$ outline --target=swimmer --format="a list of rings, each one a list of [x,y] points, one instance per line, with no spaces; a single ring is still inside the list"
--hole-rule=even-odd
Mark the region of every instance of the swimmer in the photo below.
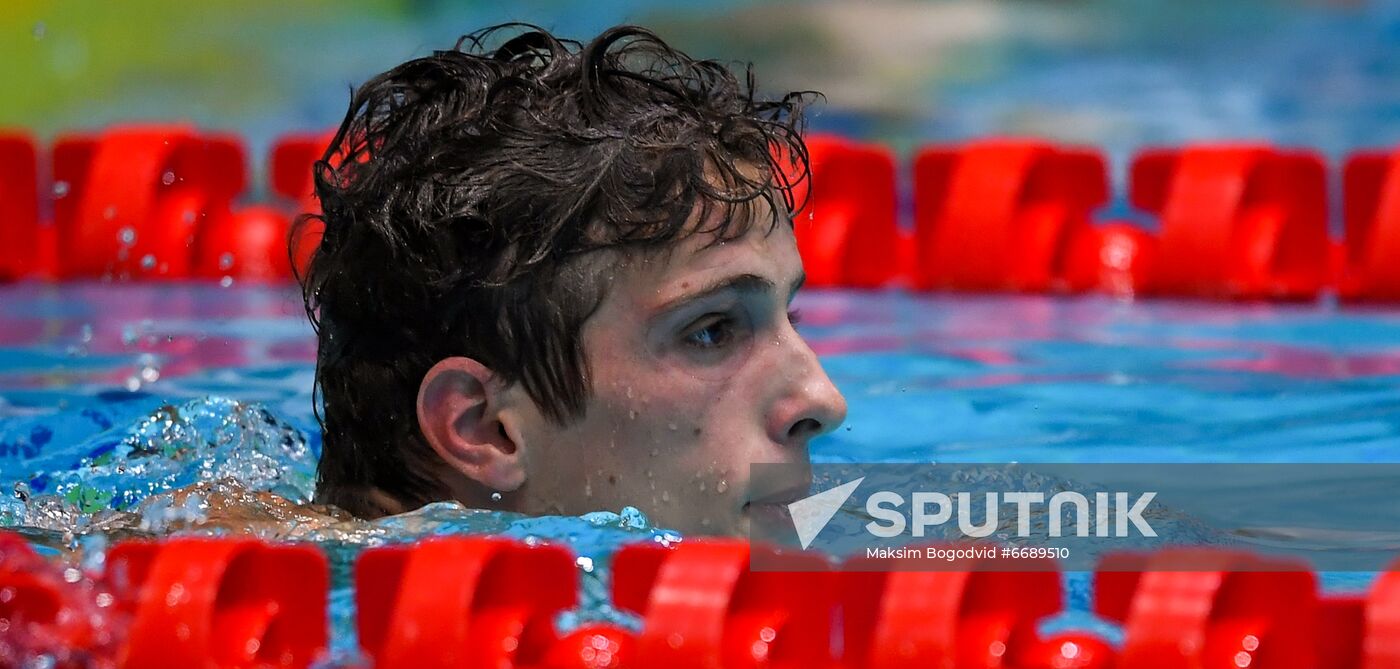
[[[757,97],[751,74],[685,55],[641,27],[614,27],[587,43],[564,40],[532,26],[509,25],[468,35],[455,48],[401,64],[360,86],[314,178],[323,213],[298,224],[324,223],[324,237],[299,279],[318,338],[316,379],[323,440],[316,499],[366,518],[402,513],[436,501],[456,500],[469,507],[545,515],[638,507],[660,526],[700,534],[744,534],[754,513],[750,463],[808,463],[809,442],[844,421],[846,403],[798,332],[790,305],[804,278],[791,217],[808,158],[801,135],[807,93]],[[780,502],[806,493],[804,480],[777,494]]]

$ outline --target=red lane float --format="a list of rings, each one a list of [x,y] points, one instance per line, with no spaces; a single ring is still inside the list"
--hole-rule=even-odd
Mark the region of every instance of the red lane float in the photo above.
[[[60,137],[53,150],[53,168],[56,190],[65,194],[54,202],[54,218],[60,245],[59,274],[66,278],[94,278],[110,275],[149,278],[185,278],[191,273],[191,247],[204,218],[223,216],[246,184],[244,150],[237,138],[197,133],[188,126],[118,127],[97,135]]]
[[[1158,241],[1150,232],[1130,223],[1111,222],[1084,228],[1071,242],[1064,278],[1064,288],[1072,292],[1096,291],[1120,297],[1132,297],[1149,284],[1158,253]]]
[[[1250,667],[1254,669],[1302,669],[1315,667],[1319,654],[1317,578],[1303,565],[1229,551],[1194,549],[1168,549],[1148,555],[1116,555],[1103,560],[1095,579],[1095,611],[1124,625],[1125,641],[1118,658],[1120,666],[1142,669],[1192,667]]]
[[[1205,297],[1305,299],[1315,297],[1328,281],[1327,176],[1323,158],[1311,152],[1281,150],[1263,145],[1202,145],[1178,149],[1148,150],[1136,155],[1131,168],[1131,201],[1135,206],[1160,217],[1160,243],[1146,291],[1155,294]]]
[[[1319,668],[1324,669],[1395,669],[1400,668],[1400,561],[1379,576],[1366,595],[1322,599],[1322,612],[1320,623]]]
[[[41,273],[46,269],[42,264],[38,202],[38,154],[32,139],[24,135],[0,132],[0,281],[17,279]]]
[[[873,288],[885,285],[903,273],[900,258],[900,236],[897,223],[896,167],[893,154],[888,148],[819,134],[807,140],[811,171],[808,179],[798,185],[795,195],[804,205],[794,218],[796,239],[807,276],[807,286]]]
[[[199,667],[306,667],[323,654],[328,645],[328,606],[329,570],[324,556],[312,547],[267,545],[254,540],[181,538],[155,543],[133,542],[119,544],[108,553],[105,578],[121,607],[134,615],[119,666],[135,669]]]
[[[296,214],[291,220],[303,214],[320,214],[320,205],[314,194],[314,176],[315,164],[323,157],[327,148],[334,139],[335,132],[293,133],[277,138],[272,149],[269,170],[272,191],[285,198],[294,201]],[[297,236],[292,242],[291,261],[298,276],[303,273],[319,243],[324,230],[324,224],[321,220],[313,218],[303,222],[300,227],[289,226],[290,233]]]
[[[71,578],[76,571],[53,564],[34,553],[27,543],[17,535],[0,530],[0,667],[47,666],[63,669],[89,666],[111,658],[121,640],[121,623],[110,609],[102,608],[92,581],[81,576]]]
[[[1101,154],[1087,149],[1059,147],[1044,141],[990,140],[949,147],[926,147],[918,153],[914,166],[917,265],[913,285],[924,290],[1041,292],[1064,286],[1070,244],[1090,226],[1090,213],[1108,199],[1107,171]]]
[[[194,277],[217,279],[225,277],[262,282],[281,281],[292,275],[288,241],[291,230],[291,218],[281,210],[263,205],[246,208],[208,220],[196,236],[194,250]]]
[[[1338,292],[1343,299],[1364,300],[1400,300],[1400,151],[1388,152],[1363,152],[1353,155],[1346,161],[1343,172],[1345,237],[1343,241],[1338,280]]]
[[[786,553],[736,540],[712,540],[668,548],[649,543],[626,546],[614,557],[613,596],[615,605],[643,617],[642,629],[631,651],[630,667],[664,667],[671,669],[823,668],[833,665],[831,640],[835,592],[834,574],[828,570],[825,559],[814,554]],[[751,558],[763,560],[765,571],[751,570]]]
[[[851,669],[911,669],[934,666],[952,669],[991,669],[1004,666],[1029,667],[1053,660],[1064,640],[1051,649],[1036,634],[1035,625],[1043,618],[1059,612],[1062,603],[1061,578],[1052,560],[1035,561],[1035,571],[1015,572],[977,571],[991,566],[996,560],[967,560],[955,565],[968,571],[917,571],[889,571],[889,560],[858,558],[847,561],[842,577],[841,600],[843,615],[845,665]]]
[[[424,669],[458,667],[490,667],[501,669],[538,666],[558,640],[553,615],[577,603],[577,572],[568,550],[553,546],[532,547],[505,539],[474,537],[428,539],[412,546],[396,546],[367,550],[357,562],[355,576],[359,642],[377,669]]]
[[[269,178],[272,191],[281,197],[301,203],[314,203],[314,166],[323,156],[334,137],[334,132],[287,133],[275,139],[270,153]]]

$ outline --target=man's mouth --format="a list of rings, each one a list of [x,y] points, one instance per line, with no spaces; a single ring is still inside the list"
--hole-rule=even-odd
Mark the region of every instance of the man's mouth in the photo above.
[[[754,497],[744,504],[743,513],[750,518],[750,532],[761,532],[770,536],[784,528],[791,526],[791,516],[788,508],[789,504],[806,496],[810,487],[807,483],[798,484],[794,483],[776,490],[766,490],[760,495]]]

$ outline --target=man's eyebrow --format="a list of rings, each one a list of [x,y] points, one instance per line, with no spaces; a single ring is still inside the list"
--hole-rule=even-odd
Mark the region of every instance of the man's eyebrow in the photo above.
[[[777,287],[770,279],[750,273],[744,273],[721,278],[695,291],[670,300],[657,309],[657,312],[669,311],[686,303],[702,299],[730,290],[742,293],[763,292],[772,292]],[[806,277],[805,272],[798,275],[790,286],[789,299],[804,285]]]
[[[669,311],[686,303],[706,298],[730,290],[743,293],[762,292],[772,292],[776,285],[770,280],[764,277],[749,273],[743,273],[724,277],[705,285],[699,289],[668,301],[658,308],[658,312]]]

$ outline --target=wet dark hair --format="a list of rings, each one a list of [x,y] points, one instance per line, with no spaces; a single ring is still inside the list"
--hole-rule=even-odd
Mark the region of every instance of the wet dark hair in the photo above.
[[[776,225],[798,209],[793,189],[808,173],[801,112],[813,94],[802,92],[765,100],[756,97],[751,68],[741,80],[724,63],[690,58],[642,27],[613,27],[587,44],[560,39],[535,26],[508,24],[465,36],[451,49],[406,62],[368,81],[353,94],[348,114],[315,171],[315,188],[323,213],[301,220],[300,227],[324,222],[324,235],[301,280],[306,308],[319,337],[316,379],[323,439],[317,499],[365,517],[383,514],[366,493],[377,488],[411,508],[449,496],[438,476],[441,461],[424,441],[415,416],[419,385],[432,364],[451,355],[475,358],[510,383],[520,383],[549,419],[564,424],[580,415],[589,392],[589,371],[580,336],[583,326],[607,291],[603,267],[627,256],[597,252],[662,253],[690,234],[711,234],[716,241],[742,235],[764,199]]]

